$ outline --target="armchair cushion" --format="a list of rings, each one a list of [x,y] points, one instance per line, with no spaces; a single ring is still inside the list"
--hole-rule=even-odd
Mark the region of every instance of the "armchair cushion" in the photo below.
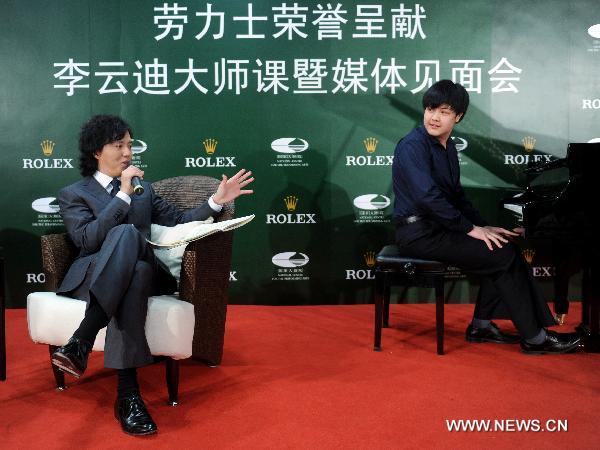
[[[170,296],[164,295],[149,297],[148,310],[145,327],[147,340],[152,355],[168,356],[174,359],[184,359],[192,356],[192,346],[195,322],[193,305]],[[79,300],[57,295],[51,292],[35,292],[28,295],[27,302],[27,318],[30,337],[34,342],[57,346],[62,346],[67,342],[79,325],[85,314],[86,302]],[[103,351],[105,338],[106,328],[99,332],[92,350]]]

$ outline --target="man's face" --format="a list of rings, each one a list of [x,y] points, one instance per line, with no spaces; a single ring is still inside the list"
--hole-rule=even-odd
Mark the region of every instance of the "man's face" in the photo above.
[[[129,132],[126,132],[123,138],[105,145],[104,145],[102,149],[95,154],[95,157],[98,161],[98,170],[101,172],[114,178],[120,176],[122,171],[130,165],[131,161],[132,153],[131,149],[133,140],[131,138]]]
[[[451,107],[445,103],[435,108],[431,107],[427,107],[424,112],[424,126],[429,135],[433,136],[445,145],[445,144],[451,133],[455,124],[459,122],[463,114],[457,115]]]

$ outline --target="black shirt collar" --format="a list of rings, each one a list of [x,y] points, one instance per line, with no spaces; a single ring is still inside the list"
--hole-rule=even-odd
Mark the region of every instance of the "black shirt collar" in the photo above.
[[[446,144],[446,149],[444,149],[444,148],[440,142],[434,137],[428,134],[424,126],[422,125],[417,128],[417,131],[432,145],[437,146],[442,149],[445,150],[451,149],[454,150],[455,148],[454,142],[451,136],[449,138]]]

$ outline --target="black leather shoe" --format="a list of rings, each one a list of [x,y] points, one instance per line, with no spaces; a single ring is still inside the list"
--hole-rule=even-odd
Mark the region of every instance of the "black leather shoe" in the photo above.
[[[70,374],[77,378],[81,376],[87,368],[88,356],[93,346],[88,342],[84,340],[72,337],[67,344],[59,348],[53,353],[51,358],[52,364],[59,368],[62,371]]]
[[[148,435],[158,432],[157,426],[146,409],[144,402],[139,393],[133,393],[121,398],[117,398],[115,405],[115,418],[119,421],[124,432],[131,435]]]
[[[503,333],[494,322],[490,322],[490,325],[486,328],[476,328],[471,324],[467,327],[466,334],[466,341],[473,343],[479,343],[486,342],[506,344],[515,344],[520,342],[520,337],[515,335]]]
[[[540,344],[531,344],[526,342],[525,340],[521,341],[521,348],[524,354],[543,354],[552,353],[557,354],[566,353],[575,350],[582,342],[582,335],[578,333],[559,333],[549,330],[548,329],[546,340]]]

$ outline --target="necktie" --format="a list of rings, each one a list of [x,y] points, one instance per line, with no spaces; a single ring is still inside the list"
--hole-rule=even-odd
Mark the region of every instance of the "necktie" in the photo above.
[[[110,193],[111,197],[115,197],[117,193],[120,189],[120,180],[119,180],[116,178],[114,178],[111,182],[112,189]]]

